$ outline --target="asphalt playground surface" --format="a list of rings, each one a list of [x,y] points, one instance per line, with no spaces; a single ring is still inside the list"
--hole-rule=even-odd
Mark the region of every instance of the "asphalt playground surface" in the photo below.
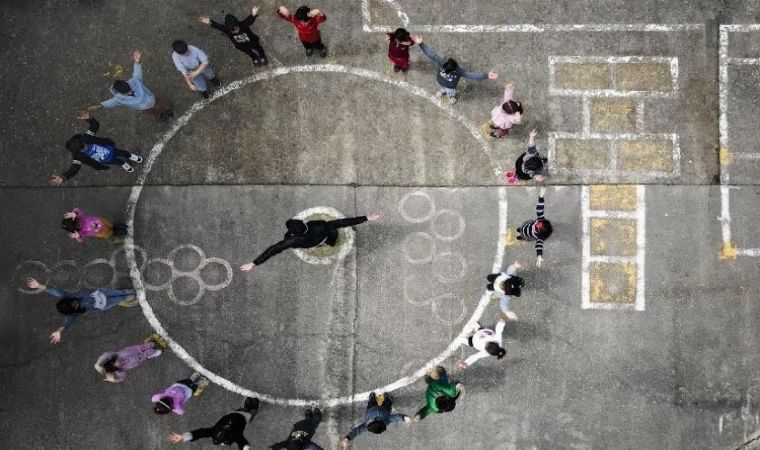
[[[264,0],[255,27],[272,64],[259,70],[221,34],[194,19],[226,9],[242,19],[251,5],[241,1],[4,1],[0,18],[0,96],[5,119],[0,124],[0,249],[0,449],[155,449],[172,447],[168,434],[209,426],[240,403],[244,390],[262,395],[262,410],[245,432],[256,450],[284,439],[306,404],[328,405],[314,442],[331,449],[363,417],[366,393],[392,384],[397,411],[412,415],[424,404],[424,382],[414,375],[437,359],[467,388],[455,411],[410,425],[395,425],[382,435],[361,435],[350,447],[360,449],[756,449],[760,435],[759,279],[760,235],[756,227],[760,149],[756,113],[760,91],[760,6],[751,1],[517,1],[505,6],[500,1],[323,0],[308,5],[328,15],[321,28],[329,57],[306,57],[292,27],[274,15],[276,3]],[[134,172],[83,170],[60,188],[47,183],[71,163],[63,142],[85,128],[75,113],[105,98],[112,80],[130,77],[132,49],[142,48],[146,86],[170,100],[177,114],[167,125],[127,109],[95,111],[102,135],[147,158]],[[512,304],[520,320],[506,324],[504,360],[482,360],[461,373],[453,370],[472,350],[454,343],[473,319],[491,327],[499,318],[498,303],[484,296],[485,276],[517,259],[524,263],[525,290]],[[556,229],[546,246],[544,267],[536,268],[532,246],[515,241],[510,229],[535,216],[536,184],[506,185],[503,174],[526,147],[528,129],[538,127],[537,149],[551,160],[546,214]],[[77,320],[56,346],[47,341],[62,319],[47,295],[25,293],[23,279],[31,276],[64,289],[143,286],[144,303]],[[499,81],[462,81],[458,104],[437,101],[434,65],[414,46],[408,75],[392,73],[382,32],[404,24],[440,54],[453,56],[469,70],[499,72]],[[285,220],[300,215],[371,215],[383,216],[344,235],[337,251],[284,252],[246,274],[237,268],[283,237]],[[174,343],[174,349],[128,373],[124,384],[105,383],[92,367],[99,354],[138,343],[158,326]],[[62,214],[76,206],[117,221],[134,217],[131,250],[93,238],[81,245],[68,239],[58,225]],[[188,90],[171,62],[171,41],[182,39],[205,50],[224,85],[208,102]],[[155,416],[149,397],[194,372],[190,361],[218,382],[187,403],[184,416]],[[525,109],[524,123],[500,140],[488,138],[486,123],[510,81]],[[214,448],[204,440],[181,447]]]

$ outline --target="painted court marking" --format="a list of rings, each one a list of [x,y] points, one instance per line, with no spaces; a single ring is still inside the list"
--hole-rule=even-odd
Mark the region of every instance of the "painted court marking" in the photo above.
[[[704,24],[529,24],[495,25],[455,24],[438,25],[410,24],[409,16],[395,0],[375,0],[389,5],[396,11],[401,26],[409,27],[415,32],[423,33],[428,32],[469,33],[504,33],[508,32],[527,33],[560,32],[673,32],[698,31],[704,30]],[[363,32],[391,32],[395,30],[396,26],[385,26],[373,25],[371,19],[371,0],[362,0]]]
[[[741,33],[760,32],[760,24],[747,24],[745,25],[721,25],[719,35],[719,121],[720,153],[721,215],[717,218],[721,224],[721,230],[723,247],[719,259],[734,259],[738,256],[746,256],[755,257],[760,256],[760,248],[738,248],[732,240],[730,206],[730,194],[732,189],[739,189],[739,186],[731,186],[731,166],[736,159],[748,164],[756,164],[760,158],[760,154],[752,153],[734,152],[731,148],[728,119],[729,97],[729,65],[760,65],[760,58],[736,58],[729,56],[730,33]]]
[[[355,238],[355,232],[351,227],[341,228],[340,232],[344,234],[345,240],[342,244],[340,250],[336,255],[326,256],[318,256],[312,255],[302,249],[294,248],[293,250],[296,255],[306,263],[318,265],[330,264],[335,261],[342,261],[352,250]],[[330,216],[336,219],[346,218],[341,212],[334,208],[325,206],[319,206],[310,208],[295,215],[295,219],[305,220],[310,217],[317,214],[321,214]]]
[[[176,119],[171,127],[150,150],[136,184],[132,189],[127,204],[126,218],[129,230],[125,240],[126,256],[137,297],[145,316],[154,330],[164,338],[173,352],[192,368],[205,376],[214,383],[240,395],[256,397],[267,403],[298,407],[318,405],[332,407],[367,400],[371,392],[380,391],[390,392],[412,384],[456,352],[489,303],[491,295],[485,290],[474,312],[460,333],[446,349],[415,372],[392,383],[369,391],[348,396],[320,400],[286,399],[252,391],[208,370],[202,366],[177,342],[173,340],[156,316],[145,295],[145,286],[136,262],[134,240],[134,222],[136,209],[145,182],[153,166],[169,141],[196,113],[212,102],[237,89],[258,81],[271,79],[279,76],[300,73],[330,73],[354,75],[396,86],[413,95],[426,99],[458,121],[479,143],[491,162],[495,175],[501,178],[502,168],[492,157],[490,148],[474,124],[457,111],[442,107],[438,99],[426,91],[403,81],[392,79],[368,70],[338,65],[324,64],[283,67],[256,74],[229,84],[214,93],[210,99],[193,104],[184,115]],[[496,252],[492,268],[494,272],[501,270],[505,247],[505,236],[503,232],[507,226],[507,212],[506,189],[502,187],[498,189],[499,203],[499,223]]]

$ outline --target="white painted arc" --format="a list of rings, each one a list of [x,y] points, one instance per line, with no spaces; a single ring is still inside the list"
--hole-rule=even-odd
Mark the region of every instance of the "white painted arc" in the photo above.
[[[421,378],[430,370],[451,356],[464,341],[467,334],[475,325],[490,301],[490,294],[485,290],[471,317],[457,337],[445,350],[411,375],[374,390],[339,398],[316,400],[294,399],[282,399],[247,389],[209,371],[202,366],[179,344],[169,336],[146,300],[145,290],[135,258],[134,247],[134,223],[136,207],[144,184],[153,165],[163,151],[166,144],[195,114],[208,104],[236,89],[254,82],[292,73],[303,73],[314,72],[351,74],[395,85],[412,94],[426,99],[448,113],[465,127],[481,146],[491,162],[496,176],[501,177],[502,168],[492,157],[490,148],[475,125],[458,112],[442,108],[439,101],[425,90],[402,81],[392,79],[367,70],[337,65],[327,64],[323,65],[306,65],[278,68],[265,72],[255,74],[245,79],[233,82],[218,91],[208,100],[193,104],[184,115],[175,120],[173,125],[159,140],[150,151],[138,179],[129,196],[126,213],[128,228],[128,233],[125,240],[126,257],[130,268],[130,273],[137,296],[145,316],[156,332],[163,336],[174,353],[195,370],[201,373],[214,383],[240,395],[257,397],[267,403],[290,406],[312,406],[317,405],[332,407],[367,400],[371,392],[380,391],[393,391],[409,385]],[[501,186],[498,191],[499,199],[499,223],[497,245],[492,271],[499,271],[502,265],[506,243],[507,210],[506,189]]]

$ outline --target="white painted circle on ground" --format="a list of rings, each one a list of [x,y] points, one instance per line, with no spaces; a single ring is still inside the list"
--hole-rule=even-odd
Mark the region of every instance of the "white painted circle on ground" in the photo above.
[[[427,221],[432,217],[435,212],[435,205],[431,197],[428,193],[420,191],[414,191],[403,196],[399,203],[399,207],[398,207],[400,215],[407,221],[411,223],[422,223]],[[420,217],[415,217],[407,212],[407,202],[414,197],[418,197],[424,199],[428,205],[428,209],[425,215]]]
[[[431,224],[431,231],[436,238],[442,241],[449,242],[459,239],[464,233],[466,225],[464,218],[458,212],[448,209],[441,209],[436,215]],[[440,232],[439,228],[443,227],[438,223],[442,221],[441,217],[448,216],[452,216],[458,221],[457,226],[457,231],[453,234],[444,234]]]
[[[215,92],[210,100],[194,103],[184,115],[175,120],[174,124],[151,149],[129,198],[126,212],[128,231],[124,246],[135,290],[143,312],[151,325],[167,342],[172,351],[192,368],[207,377],[211,382],[241,395],[255,397],[272,404],[302,407],[320,405],[328,408],[367,400],[372,392],[381,391],[390,392],[407,386],[421,378],[430,370],[454,354],[482,314],[491,297],[485,290],[470,319],[456,338],[445,350],[411,375],[371,391],[330,399],[311,400],[278,398],[244,388],[200,365],[180,344],[173,340],[158,319],[146,298],[144,286],[134,253],[134,220],[136,208],[146,179],[153,165],[170,139],[199,111],[212,102],[233,91],[252,83],[294,73],[328,73],[353,75],[393,85],[410,94],[427,100],[458,121],[479,142],[492,165],[495,176],[500,179],[502,171],[501,165],[492,157],[490,148],[475,125],[456,110],[443,107],[438,99],[422,88],[365,69],[329,64],[317,65],[305,65],[277,68],[270,71],[258,73],[244,79],[236,81]],[[506,192],[502,186],[499,190],[499,222],[496,253],[492,271],[500,271],[504,255],[506,220]]]

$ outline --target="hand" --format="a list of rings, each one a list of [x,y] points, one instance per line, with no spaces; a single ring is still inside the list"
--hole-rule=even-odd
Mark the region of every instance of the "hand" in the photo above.
[[[317,9],[313,9],[306,15],[309,17],[314,17],[322,13]]]
[[[184,442],[184,439],[182,435],[180,434],[175,433],[171,433],[168,440],[172,443],[179,443]]]
[[[89,120],[91,117],[89,113],[90,112],[84,111],[80,112],[79,112],[77,116],[77,119],[84,120]]]
[[[465,362],[461,362],[458,364],[458,368],[461,370],[467,369],[468,367],[468,366]]]
[[[246,272],[251,270],[255,265],[253,262],[249,262],[251,263],[246,263],[240,266],[240,270]]]
[[[509,83],[505,86],[505,90],[514,90],[514,85],[513,83]]]
[[[416,416],[415,414],[414,421],[416,421],[417,422],[421,420],[421,417],[418,413]]]
[[[87,111],[92,111],[103,108],[101,104],[95,104],[97,105],[92,105],[87,108]]]
[[[62,340],[61,335],[62,333],[59,331],[54,331],[50,336],[50,343],[51,343],[55,344],[60,342]]]
[[[251,11],[251,15],[253,16],[257,16],[259,11],[259,7],[258,6],[254,6]]]
[[[283,6],[281,6],[278,8],[278,12],[284,16],[290,16],[290,13],[288,9]]]
[[[192,83],[188,83],[188,88],[192,91],[197,91],[197,89]]]
[[[388,34],[383,35],[385,36],[385,40],[388,41],[390,40],[391,36]]]
[[[423,38],[421,36],[417,35],[413,35],[411,38],[413,43],[418,45],[422,43],[423,42]]]
[[[367,216],[367,219],[370,221],[374,221],[378,220],[381,216],[380,214],[371,214]]]
[[[523,268],[523,264],[518,260],[515,260],[513,264],[513,266],[517,269],[521,269]]]
[[[546,187],[544,186],[542,186],[539,191],[539,197],[544,197],[546,193]]]
[[[456,389],[461,392],[462,391],[464,390],[464,386],[463,383],[460,382],[456,384]]]
[[[405,423],[409,424],[413,422],[413,419],[410,417],[409,416],[405,416],[404,418],[404,422],[407,422]]]
[[[26,284],[28,288],[37,290],[44,289],[44,286],[37,281],[37,280],[33,278],[30,278],[26,280]]]
[[[518,319],[518,316],[512,311],[506,311],[504,313],[508,320],[515,321],[519,320]]]
[[[349,443],[348,439],[345,438],[341,440],[340,445],[340,449],[342,450],[346,450],[348,447],[348,443]]]
[[[54,186],[58,186],[62,184],[65,180],[60,176],[56,175],[54,175],[49,182],[50,184]]]
[[[537,129],[534,129],[529,132],[529,137],[534,138],[538,135]]]
[[[140,63],[142,54],[140,50],[139,49],[135,49],[132,53],[132,57],[135,63]]]
[[[211,22],[209,16],[202,16],[198,18],[198,21],[204,24],[209,25],[210,25]]]
[[[77,217],[76,213],[72,211],[73,212],[70,212],[64,213],[63,218],[68,219],[73,219]]]
[[[542,256],[538,256],[537,259],[536,266],[540,268],[543,264],[543,260],[544,261]]]
[[[488,73],[488,78],[492,80],[494,80],[498,79],[498,74],[495,72],[492,71]]]
[[[72,239],[77,239],[81,236],[80,235],[79,233],[75,231],[75,232],[68,233],[68,237]]]

